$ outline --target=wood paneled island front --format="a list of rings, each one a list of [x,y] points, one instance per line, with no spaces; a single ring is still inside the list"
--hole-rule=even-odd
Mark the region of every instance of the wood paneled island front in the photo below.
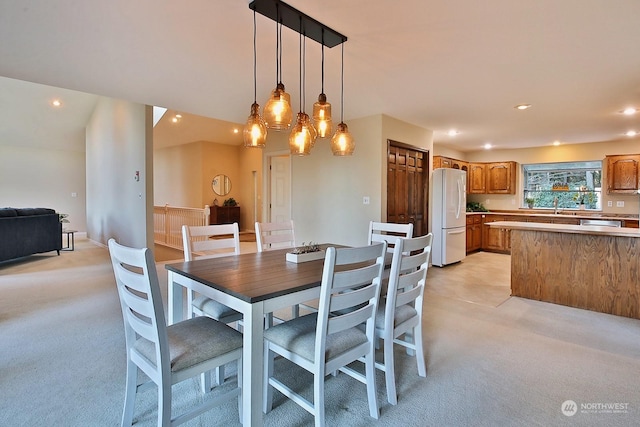
[[[490,226],[511,229],[511,295],[548,302],[622,316],[640,319],[640,230],[628,228],[502,221],[490,223]]]

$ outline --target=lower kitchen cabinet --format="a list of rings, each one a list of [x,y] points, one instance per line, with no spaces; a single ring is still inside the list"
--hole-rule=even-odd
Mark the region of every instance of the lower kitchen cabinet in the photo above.
[[[476,251],[482,249],[482,231],[483,215],[468,215],[466,219],[467,223],[466,230],[466,252],[468,253]]]

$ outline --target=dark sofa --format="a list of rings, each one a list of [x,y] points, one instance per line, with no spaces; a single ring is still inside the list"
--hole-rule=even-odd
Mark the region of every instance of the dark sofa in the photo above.
[[[62,225],[55,210],[46,208],[0,208],[0,262],[39,253],[57,251],[59,256],[62,247]]]

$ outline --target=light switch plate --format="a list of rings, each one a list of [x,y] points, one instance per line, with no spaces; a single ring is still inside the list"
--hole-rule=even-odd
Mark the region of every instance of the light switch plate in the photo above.
[[[612,201],[608,201],[607,204],[608,207],[612,207]]]
[[[616,207],[624,207],[624,201],[617,201],[616,203]]]

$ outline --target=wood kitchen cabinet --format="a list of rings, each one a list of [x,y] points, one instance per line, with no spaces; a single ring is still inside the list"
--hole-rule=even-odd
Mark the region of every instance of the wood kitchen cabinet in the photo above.
[[[448,168],[457,169],[461,170],[468,171],[469,166],[468,162],[446,157],[442,156],[433,156],[433,169],[440,168]]]
[[[475,215],[467,215],[466,222],[466,253],[473,252],[482,249],[482,227],[483,219],[481,214],[477,214]]]
[[[618,155],[606,156],[607,171],[606,169],[607,194],[637,194],[637,189],[640,188],[640,154],[635,155]]]
[[[510,161],[508,162],[504,162],[488,163],[486,166],[486,194],[515,194],[516,190],[516,176],[517,172],[516,167],[517,163]]]
[[[482,250],[509,254],[511,250],[511,230],[503,228],[489,227],[487,224],[491,222],[502,221],[523,221],[522,217],[515,216],[495,215],[486,214],[484,220],[482,227],[483,231],[482,236]]]
[[[470,194],[486,194],[486,163],[470,163],[469,167],[467,183],[467,192]]]
[[[240,228],[240,206],[210,206],[210,225],[219,224],[229,224],[237,222]]]

